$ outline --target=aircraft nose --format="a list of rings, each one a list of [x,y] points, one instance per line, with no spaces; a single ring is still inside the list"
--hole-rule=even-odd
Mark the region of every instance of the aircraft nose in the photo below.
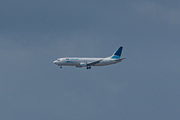
[[[54,64],[56,64],[56,61],[53,61]]]

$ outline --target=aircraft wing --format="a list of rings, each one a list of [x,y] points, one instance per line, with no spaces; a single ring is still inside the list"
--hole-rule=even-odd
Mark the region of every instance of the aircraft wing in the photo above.
[[[89,66],[94,65],[98,63],[104,59],[101,59],[96,61],[90,62],[88,62],[87,65]]]

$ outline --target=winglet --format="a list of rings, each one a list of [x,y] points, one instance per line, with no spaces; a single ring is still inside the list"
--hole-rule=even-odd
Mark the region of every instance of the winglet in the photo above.
[[[123,47],[121,47],[123,46],[119,47],[119,49],[115,51],[113,55],[110,57],[113,59],[120,59]]]

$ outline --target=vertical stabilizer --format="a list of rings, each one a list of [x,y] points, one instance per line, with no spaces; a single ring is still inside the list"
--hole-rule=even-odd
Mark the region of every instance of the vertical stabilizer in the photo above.
[[[123,46],[119,47],[119,49],[115,51],[113,55],[110,57],[113,59],[120,59],[123,47],[121,47]]]

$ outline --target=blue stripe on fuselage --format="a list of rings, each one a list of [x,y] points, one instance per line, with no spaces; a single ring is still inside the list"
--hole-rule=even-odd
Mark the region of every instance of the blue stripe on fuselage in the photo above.
[[[66,63],[74,63],[71,61],[66,61]]]

